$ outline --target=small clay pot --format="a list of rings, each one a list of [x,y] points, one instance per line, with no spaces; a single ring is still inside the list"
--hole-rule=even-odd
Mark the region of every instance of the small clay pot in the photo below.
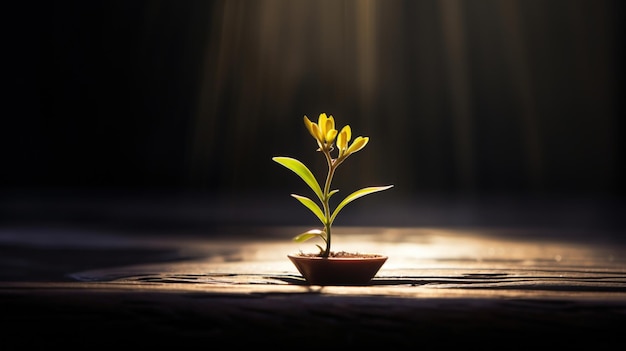
[[[324,286],[335,285],[368,285],[379,270],[386,261],[388,257],[383,255],[373,254],[346,255],[337,257],[320,257],[315,255],[296,253],[287,256],[310,285],[320,285]]]

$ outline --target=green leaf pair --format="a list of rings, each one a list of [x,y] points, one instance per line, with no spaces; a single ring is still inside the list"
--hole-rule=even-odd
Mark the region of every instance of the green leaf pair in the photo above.
[[[297,199],[305,206],[326,226],[331,226],[338,214],[346,205],[355,200],[366,195],[391,188],[394,185],[380,186],[362,188],[352,193],[346,197],[339,203],[330,216],[321,209],[314,201],[307,197],[295,194],[290,195]],[[299,176],[313,191],[322,203],[328,200],[324,198],[324,195],[318,182],[308,167],[298,160],[290,157],[273,157],[272,159],[276,162],[287,168]],[[315,236],[319,236],[320,232],[311,235],[311,231],[303,234],[307,240]],[[330,197],[339,190],[333,190],[327,195]]]

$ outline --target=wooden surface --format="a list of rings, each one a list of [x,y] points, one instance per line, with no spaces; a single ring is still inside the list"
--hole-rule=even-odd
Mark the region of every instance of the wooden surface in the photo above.
[[[0,298],[4,340],[20,341],[20,345],[59,345],[82,348],[88,343],[102,345],[122,342],[142,346],[207,342],[276,347],[301,344],[423,346],[426,341],[440,345],[462,345],[508,342],[516,346],[542,343],[556,346],[590,344],[602,347],[622,342],[626,323],[626,250],[620,236],[602,231],[560,232],[556,229],[472,228],[446,227],[380,228],[337,227],[335,234],[335,249],[383,253],[390,257],[370,285],[354,287],[320,287],[307,285],[286,256],[289,252],[314,249],[311,243],[294,244],[289,238],[302,227],[212,228],[211,233],[135,235],[113,231],[26,227],[5,227],[0,232]]]

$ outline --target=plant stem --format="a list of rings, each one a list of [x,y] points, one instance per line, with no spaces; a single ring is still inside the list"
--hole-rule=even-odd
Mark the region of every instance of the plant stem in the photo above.
[[[324,154],[325,154],[328,166],[328,172],[324,188],[323,194],[324,200],[323,202],[324,212],[326,220],[324,225],[326,234],[326,247],[321,257],[328,257],[330,253],[331,245],[331,221],[330,223],[331,214],[329,200],[329,196],[332,179],[336,168],[333,162],[332,156],[330,155],[330,151],[325,151]]]

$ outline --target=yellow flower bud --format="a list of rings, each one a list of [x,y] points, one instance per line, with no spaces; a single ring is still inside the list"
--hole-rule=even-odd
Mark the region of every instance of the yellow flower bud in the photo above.
[[[334,118],[331,114],[326,120],[325,128],[325,132],[327,133],[332,130],[335,129],[335,123]]]
[[[305,125],[309,131],[312,136],[319,142],[323,142],[322,135],[320,129],[316,123],[310,121],[308,117],[304,115],[304,119]]]
[[[326,135],[326,141],[327,143],[331,143],[334,142],[335,139],[338,133],[339,132],[335,129],[332,129],[328,131]]]
[[[350,146],[346,152],[347,154],[351,154],[356,152],[364,148],[368,142],[369,141],[369,137],[364,137],[358,136]]]
[[[348,126],[345,126],[338,135],[336,144],[341,154],[342,153],[347,149],[348,143],[350,137],[349,128]],[[346,127],[348,127],[348,129],[346,132]]]
[[[348,142],[351,140],[351,127],[348,125],[347,125],[342,128],[341,132],[346,134],[346,142]],[[347,147],[347,143],[346,144]]]
[[[325,113],[321,113],[319,116],[318,121],[318,125],[321,132],[321,135],[324,136],[326,135],[328,131],[327,126],[327,121],[328,119],[326,114]]]

